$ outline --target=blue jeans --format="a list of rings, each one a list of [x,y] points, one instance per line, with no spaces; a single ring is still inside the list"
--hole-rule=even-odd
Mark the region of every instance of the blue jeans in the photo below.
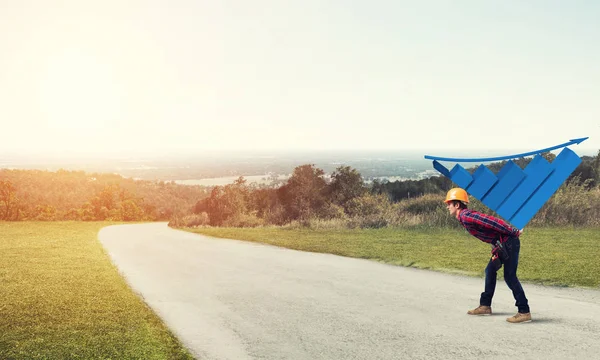
[[[518,237],[510,237],[504,245],[510,258],[503,264],[504,268],[504,278],[506,283],[512,292],[516,301],[515,305],[520,313],[529,313],[530,311],[524,291],[517,277],[518,260],[520,248],[520,241]],[[480,305],[491,306],[492,300],[496,287],[497,271],[492,263],[490,259],[485,271],[485,289],[480,298]]]

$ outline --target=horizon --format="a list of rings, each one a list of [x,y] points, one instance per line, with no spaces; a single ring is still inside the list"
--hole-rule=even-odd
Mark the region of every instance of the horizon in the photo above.
[[[351,156],[355,157],[366,156],[385,156],[406,157],[411,160],[420,159],[428,161],[424,156],[467,157],[476,158],[480,157],[501,156],[525,153],[535,151],[530,149],[519,148],[511,149],[485,149],[471,150],[467,149],[459,150],[454,149],[440,150],[432,152],[424,152],[420,150],[401,150],[369,149],[363,150],[341,149],[326,150],[306,149],[260,150],[249,151],[243,150],[216,151],[180,152],[160,152],[116,153],[105,154],[97,153],[40,153],[6,152],[0,153],[0,161],[15,161],[38,162],[42,163],[48,161],[60,163],[90,161],[96,162],[107,161],[121,161],[132,160],[139,161],[165,161],[204,160],[249,159],[257,159],[291,157],[329,158],[339,156],[344,157]],[[595,149],[572,145],[568,147],[580,156],[595,156],[599,153],[600,149]],[[550,151],[556,155],[561,149]],[[0,162],[0,168],[4,165]]]
[[[196,157],[204,159],[209,158],[270,158],[286,156],[297,156],[314,155],[324,157],[340,155],[408,155],[412,157],[437,156],[464,156],[479,157],[496,155],[500,156],[517,154],[536,151],[534,149],[522,148],[454,149],[436,150],[429,152],[418,149],[348,149],[340,148],[323,150],[317,149],[269,149],[247,150],[201,150],[194,152],[172,151],[173,152],[163,151],[115,152],[103,154],[99,153],[77,153],[71,152],[67,153],[51,152],[11,152],[5,151],[0,154],[0,160],[10,158],[19,158],[62,159],[66,161],[73,160],[117,160],[137,158],[147,158],[157,160],[163,158],[174,158],[178,159]],[[571,144],[569,148],[581,156],[596,156],[600,150]],[[556,155],[561,149],[549,151]]]

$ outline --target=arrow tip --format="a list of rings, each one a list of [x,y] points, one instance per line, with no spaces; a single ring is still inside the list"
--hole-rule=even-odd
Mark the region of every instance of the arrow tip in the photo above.
[[[571,139],[570,141],[576,144],[579,144],[584,141],[588,139],[590,137],[582,137],[584,138]]]

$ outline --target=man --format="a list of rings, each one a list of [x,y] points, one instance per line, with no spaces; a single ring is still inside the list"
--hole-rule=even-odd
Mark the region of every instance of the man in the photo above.
[[[445,202],[450,215],[454,216],[470,234],[482,241],[492,245],[492,256],[485,270],[485,288],[480,298],[480,306],[475,309],[467,311],[469,315],[492,315],[491,305],[496,285],[497,270],[504,264],[504,278],[507,285],[512,291],[518,310],[518,314],[506,319],[511,323],[531,322],[530,308],[523,289],[517,277],[517,271],[520,246],[519,236],[522,232],[500,219],[468,209],[469,200],[466,191],[460,188],[454,188],[448,191]]]

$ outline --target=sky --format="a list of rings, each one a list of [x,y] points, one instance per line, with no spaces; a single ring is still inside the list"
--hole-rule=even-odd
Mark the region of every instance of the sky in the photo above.
[[[492,151],[534,150],[562,143],[574,138],[591,137],[574,149],[597,153],[600,141],[600,1],[513,0],[484,1],[476,0],[371,1],[303,0],[58,1],[0,0],[0,152],[69,154],[198,153],[209,151],[359,150],[414,150],[441,156],[465,151],[474,154]]]

